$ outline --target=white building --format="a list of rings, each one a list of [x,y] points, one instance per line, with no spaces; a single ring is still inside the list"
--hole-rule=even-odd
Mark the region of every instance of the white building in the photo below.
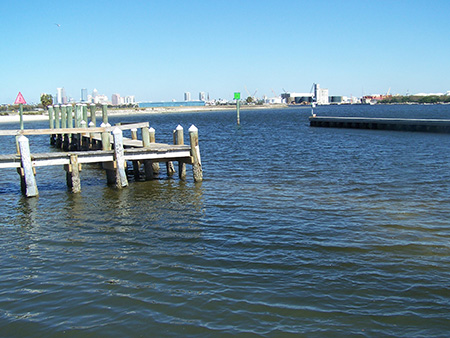
[[[124,102],[126,104],[135,104],[135,96],[126,96]]]
[[[120,101],[121,97],[119,94],[113,94],[111,99],[112,103],[112,105],[120,105]]]
[[[205,92],[200,92],[199,95],[199,100],[202,101],[206,101],[206,96]]]
[[[329,90],[327,89],[322,89],[319,84],[314,84],[314,98],[316,103],[320,105],[324,105],[329,104]]]
[[[191,101],[191,93],[189,92],[185,92],[184,95],[184,101]]]

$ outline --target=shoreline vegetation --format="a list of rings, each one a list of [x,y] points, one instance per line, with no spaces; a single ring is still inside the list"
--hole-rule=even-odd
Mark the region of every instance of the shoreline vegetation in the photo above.
[[[450,104],[450,95],[429,95],[425,96],[411,95],[404,96],[400,95],[393,96],[389,96],[384,98],[377,103],[384,104]]]

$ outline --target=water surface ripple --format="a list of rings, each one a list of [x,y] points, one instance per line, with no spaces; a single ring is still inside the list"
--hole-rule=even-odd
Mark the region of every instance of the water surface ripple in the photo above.
[[[83,166],[81,195],[67,193],[63,168],[36,169],[40,198],[27,199],[21,196],[19,178],[15,170],[2,170],[0,179],[1,225],[0,331],[2,336],[192,336],[229,335],[335,337],[446,337],[450,329],[450,137],[445,134],[321,128],[308,127],[309,108],[241,111],[241,126],[236,126],[234,112],[136,116],[128,119],[133,122],[148,121],[156,129],[158,142],[172,142],[171,132],[180,122],[187,131],[191,123],[198,126],[205,181],[195,185],[189,171],[186,183],[162,175],[155,181],[130,183],[128,188],[119,191],[106,186],[104,173],[95,166]],[[342,106],[317,108],[315,113],[323,115],[450,118],[450,106]],[[48,139],[36,136],[30,140],[32,152],[49,152]],[[1,137],[1,153],[15,152],[13,140]],[[25,128],[46,127],[46,123],[37,122]],[[110,117],[112,122],[126,122],[126,118]]]

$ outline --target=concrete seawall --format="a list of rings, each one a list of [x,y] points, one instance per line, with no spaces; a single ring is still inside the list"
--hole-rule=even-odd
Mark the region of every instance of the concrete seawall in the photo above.
[[[438,119],[409,119],[387,118],[373,118],[351,117],[324,117],[312,116],[309,118],[310,122],[310,126],[315,127],[349,128],[364,129],[387,130],[410,131],[429,132],[446,133],[450,133],[450,120]]]

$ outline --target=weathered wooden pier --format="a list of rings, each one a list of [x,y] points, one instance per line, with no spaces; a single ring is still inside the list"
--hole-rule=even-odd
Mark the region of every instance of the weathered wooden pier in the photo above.
[[[442,119],[410,119],[388,118],[374,118],[352,117],[341,117],[309,116],[310,126],[317,127],[348,128],[366,129],[387,130],[410,131],[431,132],[446,133],[450,133],[450,120]]]
[[[103,121],[100,127],[96,127],[95,105],[90,105],[91,121],[87,128],[87,105],[76,105],[74,111],[72,105],[49,106],[49,129],[0,130],[0,136],[16,136],[18,154],[0,155],[0,168],[16,168],[21,178],[21,188],[24,195],[28,197],[38,196],[38,190],[35,176],[37,167],[61,165],[65,168],[68,189],[75,194],[81,191],[80,175],[82,164],[97,163],[105,170],[108,184],[112,184],[119,188],[128,186],[127,170],[127,162],[131,162],[134,176],[137,181],[141,179],[152,180],[160,171],[159,162],[166,163],[167,176],[172,176],[176,173],[173,162],[178,162],[179,179],[186,180],[186,164],[192,165],[194,181],[198,182],[202,181],[203,177],[198,138],[198,130],[193,124],[189,129],[189,145],[184,144],[183,128],[179,125],[173,132],[174,144],[155,143],[155,130],[149,127],[149,122],[109,126],[106,105],[102,109],[102,117]],[[49,135],[51,145],[61,150],[57,152],[43,153],[31,153],[28,139],[25,135]],[[124,138],[123,131],[128,131],[132,134],[130,138]],[[140,130],[142,139],[138,140],[138,130]]]

